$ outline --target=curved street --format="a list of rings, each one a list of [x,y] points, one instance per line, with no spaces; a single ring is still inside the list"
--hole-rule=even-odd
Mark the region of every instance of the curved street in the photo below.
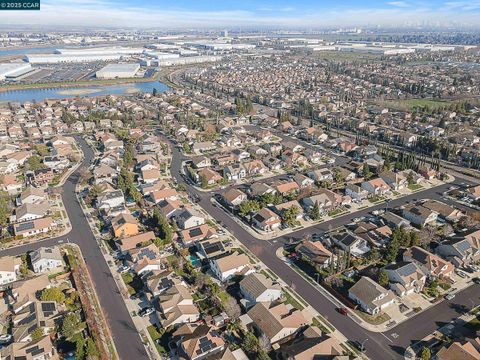
[[[45,246],[52,246],[68,242],[75,243],[80,247],[99,299],[102,310],[110,328],[119,358],[125,360],[140,360],[149,359],[137,330],[134,325],[124,301],[99,247],[76,196],[75,189],[80,173],[79,168],[68,177],[63,186],[62,199],[73,229],[68,234],[55,238],[51,238],[31,244],[15,247],[0,251],[0,256],[9,255],[18,255]],[[77,135],[75,139],[82,149],[84,156],[82,166],[89,167],[94,157],[93,151],[83,138]]]
[[[213,206],[210,200],[212,193],[199,191],[184,180],[181,169],[183,161],[187,159],[176,147],[172,146],[172,156],[171,173],[178,183],[184,184],[188,192],[200,198],[199,204],[206,212],[224,226],[268,267],[299,294],[316,310],[322,315],[350,340],[365,341],[366,353],[370,358],[378,360],[395,359],[403,359],[405,351],[408,347],[417,342],[444,324],[453,320],[462,314],[462,306],[472,309],[472,304],[479,304],[480,286],[474,284],[456,295],[452,301],[444,301],[383,333],[368,331],[355,322],[352,318],[340,314],[333,303],[306,280],[284,262],[276,256],[276,250],[291,238],[298,239],[302,238],[307,234],[324,232],[349,222],[354,218],[367,215],[371,211],[384,208],[384,204],[379,205],[340,217],[269,240],[259,240],[253,236],[235,221],[232,217],[219,207]],[[398,206],[414,199],[427,198],[442,200],[442,194],[452,183],[420,192],[394,200],[389,203],[390,207]],[[457,184],[466,180],[455,180],[452,184]]]

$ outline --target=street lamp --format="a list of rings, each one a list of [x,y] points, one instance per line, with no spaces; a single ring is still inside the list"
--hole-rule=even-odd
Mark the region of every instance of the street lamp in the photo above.
[[[364,347],[365,342],[369,340],[367,337],[361,344],[361,351],[364,352],[365,350],[365,345]]]

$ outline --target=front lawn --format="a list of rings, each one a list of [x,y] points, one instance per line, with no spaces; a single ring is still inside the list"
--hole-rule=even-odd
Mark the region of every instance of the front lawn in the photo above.
[[[374,204],[379,203],[385,200],[384,197],[382,197],[377,195],[375,196],[374,196],[368,199],[369,202]]]
[[[362,311],[358,310],[354,310],[355,313],[365,321],[373,325],[379,325],[391,319],[389,315],[385,313],[381,313],[377,315],[370,315]]]
[[[161,339],[162,335],[157,329],[155,325],[151,325],[147,327],[147,332],[148,330],[149,335],[153,341],[159,354],[166,354],[167,352],[165,348],[161,345],[160,345],[158,340]]]
[[[424,188],[423,187],[423,186],[419,184],[410,184],[409,186],[408,184],[408,189],[412,191],[417,191]]]
[[[304,309],[304,306],[299,302],[286,290],[285,289],[284,294],[286,299],[285,301],[286,303],[291,305],[295,308],[301,311],[302,310]]]

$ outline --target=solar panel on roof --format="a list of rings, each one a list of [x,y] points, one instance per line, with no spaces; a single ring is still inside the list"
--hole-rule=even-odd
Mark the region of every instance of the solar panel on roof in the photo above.
[[[191,229],[189,232],[190,237],[196,237],[202,235],[202,232],[200,228],[193,228],[195,229]]]
[[[25,222],[27,223],[22,223],[17,226],[17,231],[23,231],[30,230],[34,228],[34,223],[32,222]]]
[[[42,311],[55,311],[56,308],[55,303],[51,302],[43,302],[41,305]]]

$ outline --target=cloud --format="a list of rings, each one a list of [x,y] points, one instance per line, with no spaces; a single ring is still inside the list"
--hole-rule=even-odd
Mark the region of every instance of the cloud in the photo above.
[[[406,8],[410,6],[409,4],[404,1],[390,1],[392,2],[387,2],[387,5],[394,6],[392,7]]]

